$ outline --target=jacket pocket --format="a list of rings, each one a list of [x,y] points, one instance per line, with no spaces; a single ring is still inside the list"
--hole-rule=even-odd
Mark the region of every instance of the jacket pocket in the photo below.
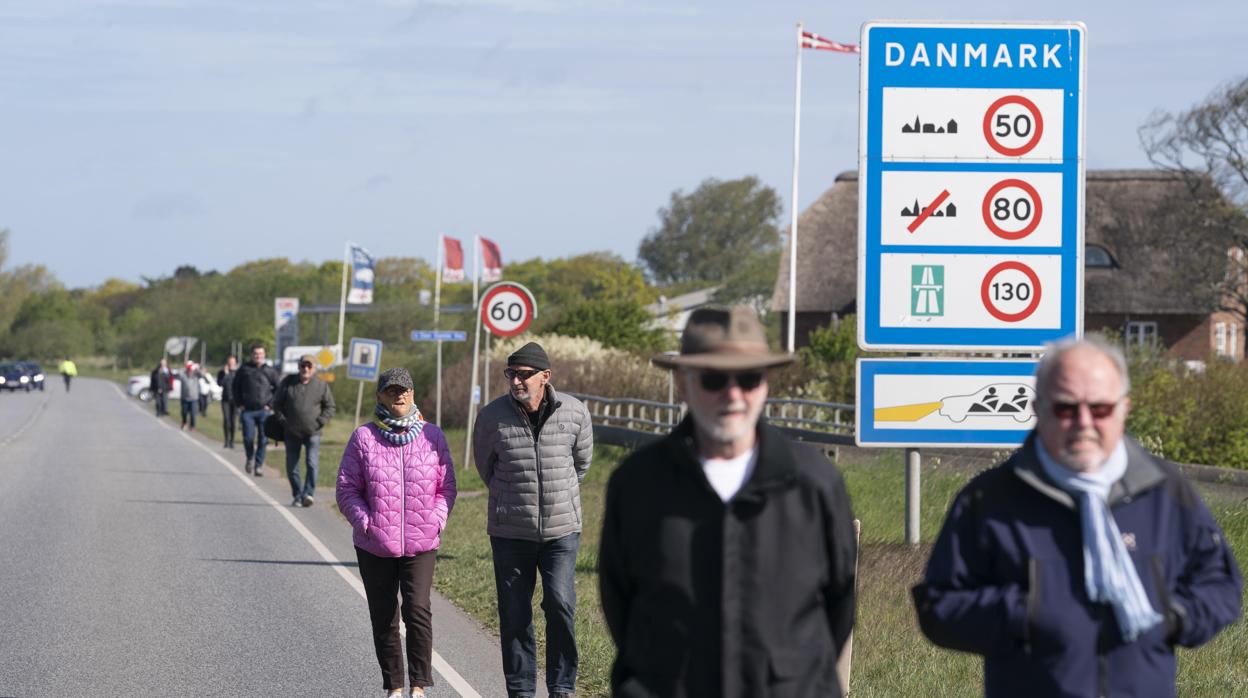
[[[769,683],[773,686],[771,694],[775,697],[829,695],[833,694],[827,673],[826,658],[823,654],[805,649],[790,649],[778,648],[769,651]]]
[[[1026,604],[1026,622],[1024,628],[1023,646],[1026,653],[1031,654],[1033,640],[1036,636],[1037,625],[1042,596],[1044,583],[1042,579],[1043,575],[1042,563],[1039,559],[1031,558],[1028,562],[1028,590]]]

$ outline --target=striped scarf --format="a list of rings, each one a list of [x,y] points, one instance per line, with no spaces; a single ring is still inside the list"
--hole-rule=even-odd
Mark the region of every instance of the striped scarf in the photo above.
[[[423,428],[425,421],[419,409],[414,405],[405,417],[396,417],[379,403],[376,407],[373,423],[381,430],[382,434],[387,440],[396,445],[404,445],[413,441]]]
[[[1059,487],[1073,496],[1078,503],[1082,531],[1085,585],[1090,601],[1112,605],[1124,641],[1132,642],[1165,618],[1153,609],[1107,504],[1108,495],[1112,485],[1124,475],[1127,465],[1125,445],[1121,442],[1101,469],[1093,473],[1082,473],[1071,470],[1054,461],[1038,442],[1037,449],[1042,469]]]

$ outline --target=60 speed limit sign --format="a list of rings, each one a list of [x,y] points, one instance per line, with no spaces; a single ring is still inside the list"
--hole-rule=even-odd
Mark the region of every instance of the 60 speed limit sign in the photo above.
[[[501,282],[490,287],[485,291],[480,306],[482,324],[495,336],[508,337],[518,335],[527,329],[537,314],[537,307],[533,294],[523,285],[513,282]]]

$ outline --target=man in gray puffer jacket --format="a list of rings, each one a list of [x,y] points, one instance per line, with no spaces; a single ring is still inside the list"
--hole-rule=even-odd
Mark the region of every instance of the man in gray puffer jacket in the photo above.
[[[557,394],[550,385],[550,362],[541,345],[530,342],[511,355],[504,373],[511,390],[482,409],[473,430],[473,443],[477,470],[489,489],[488,524],[495,570],[503,665],[509,698],[532,698],[536,693],[537,667],[532,612],[532,596],[538,571],[542,576],[546,625],[546,684],[551,698],[565,698],[574,692],[578,661],[574,626],[575,604],[574,574],[582,521],[579,485],[590,465],[594,445],[590,413],[580,401],[566,394]]]

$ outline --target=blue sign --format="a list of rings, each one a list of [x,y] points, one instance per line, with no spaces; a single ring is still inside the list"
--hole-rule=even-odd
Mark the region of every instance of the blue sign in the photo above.
[[[411,341],[422,342],[447,341],[460,342],[465,342],[467,338],[466,331],[454,331],[448,330],[444,331],[434,330],[413,330],[410,335]]]
[[[1037,362],[1028,360],[992,360],[976,361],[908,358],[904,359],[859,359],[857,376],[856,442],[861,446],[891,447],[940,446],[1011,448],[1020,446],[1036,423],[1033,407],[1035,396],[1034,374]]]
[[[1082,271],[1084,206],[1084,28],[1082,24],[1016,25],[871,22],[863,28],[859,192],[859,344],[867,350],[1037,350],[1049,341],[1082,333],[1083,297]]]
[[[381,340],[353,338],[350,341],[350,346],[347,375],[349,379],[365,381],[376,381],[378,376],[383,345]]]

